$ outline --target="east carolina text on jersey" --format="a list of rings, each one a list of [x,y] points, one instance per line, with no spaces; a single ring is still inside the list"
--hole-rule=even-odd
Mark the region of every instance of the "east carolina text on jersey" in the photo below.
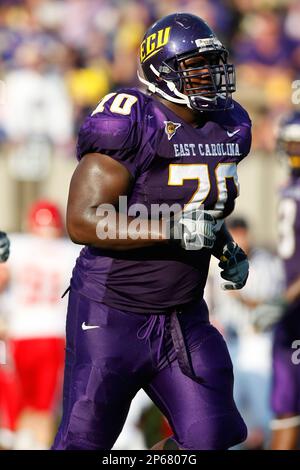
[[[177,144],[173,144],[175,157],[194,156],[198,155],[201,156],[214,156],[212,157],[221,156],[231,156],[240,157],[241,153],[239,148],[239,144],[235,143],[198,143],[198,147],[195,143],[181,143]]]

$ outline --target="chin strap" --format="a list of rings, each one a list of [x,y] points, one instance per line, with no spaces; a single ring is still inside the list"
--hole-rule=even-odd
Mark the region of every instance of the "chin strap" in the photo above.
[[[169,101],[179,104],[184,104],[191,108],[191,106],[187,96],[180,93],[176,88],[175,84],[172,82],[164,80],[166,83],[169,89],[175,93],[176,95],[182,97],[180,98],[176,98],[169,95],[160,89],[154,84],[146,80],[137,72],[138,79],[145,85],[146,85],[148,89],[150,92],[159,94],[164,98]],[[175,91],[176,89],[177,93]]]
[[[176,98],[166,93],[155,85],[155,84],[148,81],[140,75],[138,70],[137,73],[138,78],[143,84],[147,86],[148,90],[152,93],[156,93],[161,95],[165,99],[178,104],[185,104],[188,108],[193,109],[193,107],[188,96],[180,92],[176,87],[175,83],[162,78],[159,73],[151,63],[150,67],[153,73],[158,77],[165,82],[170,91],[175,94],[179,98]],[[201,100],[206,101],[210,103],[217,100],[215,99],[218,97],[225,99],[224,95],[218,94],[213,98],[203,97],[202,95]],[[190,96],[193,97],[193,95]]]

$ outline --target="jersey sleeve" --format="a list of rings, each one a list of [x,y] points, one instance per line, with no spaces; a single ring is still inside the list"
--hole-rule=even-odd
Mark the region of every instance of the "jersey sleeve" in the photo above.
[[[245,158],[249,153],[251,148],[252,138],[252,123],[250,118],[246,110],[240,105],[236,103],[237,112],[238,120],[239,120],[238,124],[240,128],[240,135],[238,136],[239,144],[239,149],[240,155],[238,161],[239,162]]]
[[[251,148],[252,138],[251,125],[249,126],[244,126],[242,129],[242,138],[240,146],[240,155],[239,162],[243,160],[249,153]]]
[[[79,161],[87,153],[99,153],[107,155],[123,164],[134,178],[139,168],[138,151],[140,142],[141,128],[138,117],[138,107],[139,105],[137,96],[122,93],[114,94],[103,104],[100,103],[93,113],[86,118],[79,131],[77,146],[77,157]]]

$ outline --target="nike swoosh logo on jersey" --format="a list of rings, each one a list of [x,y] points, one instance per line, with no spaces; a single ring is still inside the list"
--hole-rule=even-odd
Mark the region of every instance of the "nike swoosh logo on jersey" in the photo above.
[[[82,328],[82,330],[87,330],[92,329],[99,328],[99,326],[93,325],[86,325],[84,321],[81,326]]]
[[[227,131],[227,133],[228,137],[232,137],[240,131],[240,129],[238,129],[232,132]]]

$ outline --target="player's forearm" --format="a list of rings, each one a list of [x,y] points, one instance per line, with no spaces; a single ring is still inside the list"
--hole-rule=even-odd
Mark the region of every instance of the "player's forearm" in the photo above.
[[[120,250],[127,250],[140,248],[168,242],[166,234],[166,224],[161,220],[152,221],[145,219],[135,218],[113,211],[103,218],[96,215],[96,208],[87,210],[84,216],[67,218],[67,227],[70,238],[75,243],[85,245],[90,245],[105,249]]]
[[[284,295],[284,300],[288,303],[292,303],[300,297],[300,277],[299,277],[289,286]]]
[[[234,241],[227,228],[225,222],[224,222],[221,227],[219,231],[217,232],[216,237],[217,237],[212,250],[212,254],[218,259],[220,259],[222,255],[223,251],[223,247],[228,243],[232,241]]]

